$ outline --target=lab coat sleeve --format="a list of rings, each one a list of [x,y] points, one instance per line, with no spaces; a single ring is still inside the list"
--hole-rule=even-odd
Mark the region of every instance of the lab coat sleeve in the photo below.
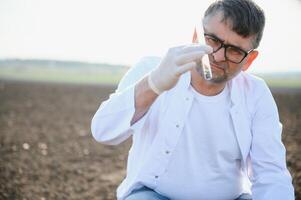
[[[96,141],[100,142],[104,144],[112,145],[116,145],[124,141],[133,134],[140,131],[149,115],[148,112],[139,120],[132,125],[130,124],[133,116],[135,112],[135,84],[157,65],[160,59],[156,57],[145,57],[135,64],[125,75],[120,82],[117,89],[107,100],[102,103],[93,117],[91,123],[91,130],[92,134]]]
[[[294,200],[294,190],[291,176],[288,171],[286,165],[286,150],[281,140],[282,126],[279,121],[279,117],[277,107],[272,95],[265,83],[264,84],[260,97],[257,101],[256,108],[252,122],[252,132],[253,138],[250,152],[251,168],[250,179],[252,183],[252,192],[253,200],[266,200],[270,199],[277,200]]]

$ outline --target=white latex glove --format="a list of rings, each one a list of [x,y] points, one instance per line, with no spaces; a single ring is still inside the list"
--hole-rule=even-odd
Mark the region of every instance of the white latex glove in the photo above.
[[[196,62],[201,60],[204,55],[212,52],[212,48],[207,45],[194,44],[190,44],[192,45],[181,46],[170,48],[158,66],[149,74],[148,79],[148,83],[150,87],[155,93],[159,94],[174,87],[178,81],[181,75],[188,71],[197,66]]]

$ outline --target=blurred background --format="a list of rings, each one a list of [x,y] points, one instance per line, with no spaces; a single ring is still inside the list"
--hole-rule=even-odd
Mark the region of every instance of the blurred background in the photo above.
[[[0,199],[114,199],[116,188],[125,176],[127,152],[131,144],[130,139],[117,147],[107,146],[96,143],[90,135],[90,121],[98,107],[115,89],[118,82],[125,72],[143,56],[163,56],[169,47],[190,43],[195,25],[200,22],[204,11],[212,1],[207,0],[165,1],[154,0],[150,1],[129,0],[125,1],[109,0],[0,0],[0,162]],[[264,35],[259,49],[260,55],[251,67],[249,72],[264,78],[270,86],[278,106],[281,120],[284,126],[283,140],[287,149],[287,163],[293,178],[297,199],[301,199],[301,163],[300,159],[301,127],[301,56],[299,56],[301,41],[301,0],[255,0],[265,11],[267,20]]]

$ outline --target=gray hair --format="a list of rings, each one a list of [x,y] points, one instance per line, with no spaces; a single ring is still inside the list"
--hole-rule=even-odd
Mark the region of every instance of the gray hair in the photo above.
[[[264,28],[265,24],[265,18],[264,11],[256,4],[251,0],[218,0],[211,4],[207,9],[204,14],[204,18],[208,16],[213,15],[221,11],[223,15],[222,21],[226,21],[230,20],[231,24],[231,29],[239,35],[245,38],[250,36],[254,36],[253,44],[253,48],[257,48],[262,38]]]

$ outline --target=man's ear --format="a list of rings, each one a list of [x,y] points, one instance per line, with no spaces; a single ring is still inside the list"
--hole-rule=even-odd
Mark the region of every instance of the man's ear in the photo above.
[[[196,33],[196,28],[194,28],[193,36],[192,39],[192,43],[198,43],[197,32]]]
[[[249,68],[252,63],[257,57],[259,53],[259,52],[255,50],[253,51],[248,55],[244,64],[242,68],[243,71],[245,71]]]

